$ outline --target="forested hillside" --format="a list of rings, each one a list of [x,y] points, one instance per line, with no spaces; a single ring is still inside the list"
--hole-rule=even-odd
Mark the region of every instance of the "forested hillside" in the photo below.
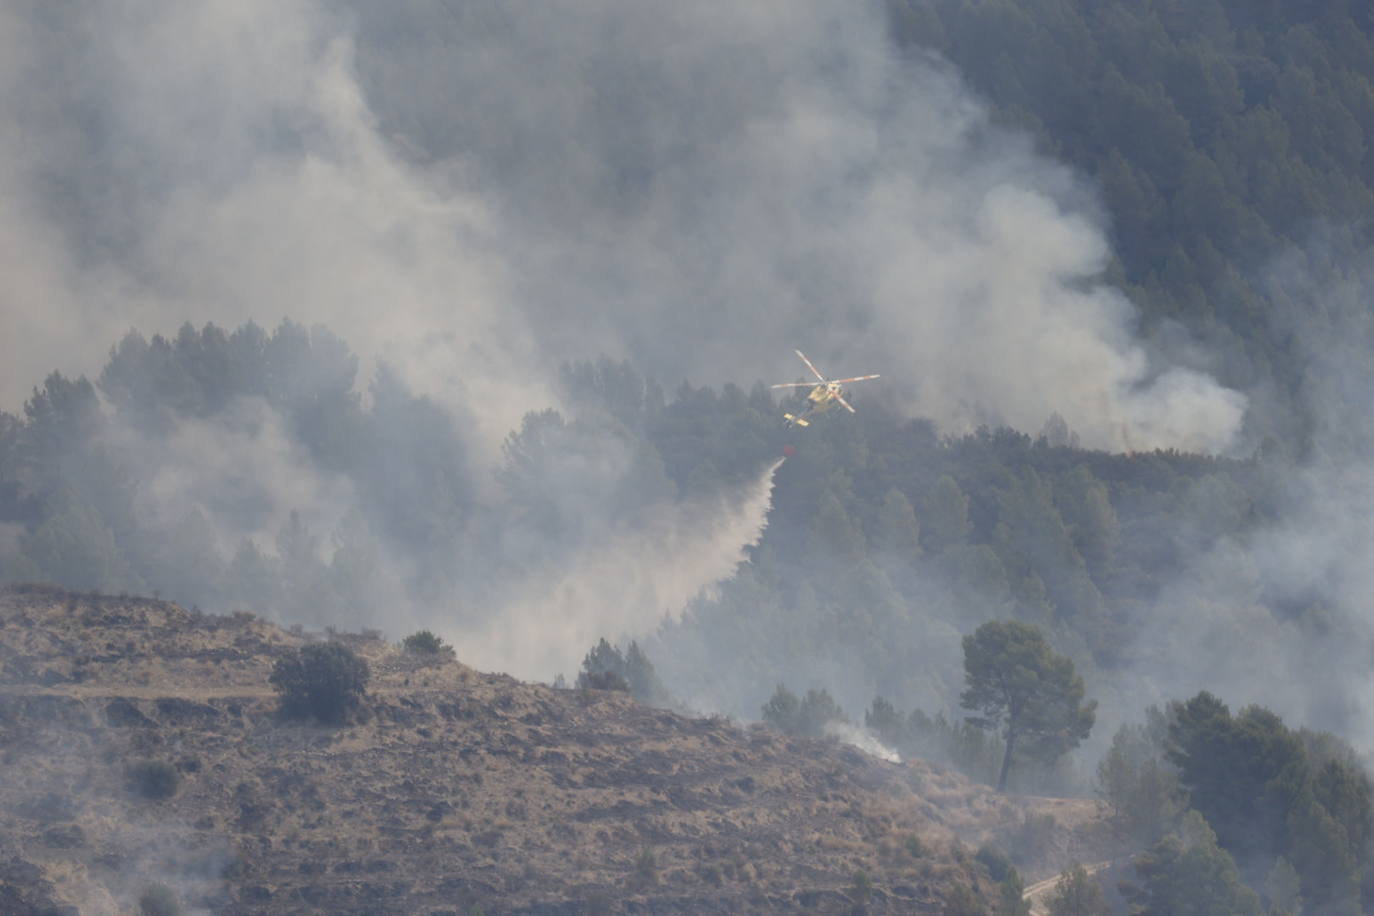
[[[1252,2],[1229,0],[1082,3],[1069,0],[946,2],[942,0],[889,0],[896,40],[907,48],[934,49],[949,60],[978,92],[992,102],[1005,123],[1033,132],[1041,146],[1091,176],[1111,224],[1116,270],[1153,331],[1163,334],[1174,320],[1203,338],[1224,380],[1263,398],[1248,419],[1257,433],[1300,453],[1311,443],[1313,395],[1303,378],[1313,351],[1347,333],[1368,333],[1365,297],[1340,289],[1362,282],[1374,197],[1374,21],[1367,5],[1355,2]]]
[[[818,3],[791,17],[658,19],[621,8],[594,18],[562,8],[547,21],[416,0],[396,14],[358,13],[356,43],[328,63],[358,108],[299,103],[329,129],[276,132],[279,110],[249,124],[272,139],[274,185],[238,187],[239,162],[184,181],[209,201],[205,248],[169,246],[196,207],[128,218],[142,236],[116,241],[124,221],[77,219],[101,195],[55,180],[41,185],[73,244],[92,310],[123,247],[162,252],[128,267],[124,285],[161,304],[202,288],[272,323],[204,321],[199,311],[116,338],[98,371],[62,360],[0,419],[0,580],[157,596],[211,612],[249,610],[286,625],[441,634],[465,664],[563,684],[580,673],[663,705],[766,721],[799,735],[841,730],[1023,792],[1102,794],[1123,843],[1147,849],[1125,893],[1139,913],[1168,913],[1204,897],[1216,912],[1361,913],[1373,898],[1371,654],[1374,344],[1374,13],[1355,1],[883,0],[880,24],[841,4]],[[990,622],[1024,639],[1072,702],[1071,727],[1011,759],[1009,730],[973,712],[969,643]],[[807,429],[787,428],[769,360],[814,340],[845,371],[883,373]],[[411,202],[340,236],[355,211],[316,210],[322,162],[343,163],[323,186]],[[310,213],[301,247],[234,248],[272,229],[278,213]],[[376,339],[390,323],[424,332],[389,349]],[[138,161],[132,153],[103,163],[115,188]],[[360,250],[367,282],[335,295]],[[294,209],[276,201],[299,183],[313,189]],[[271,311],[302,289],[300,312]]]
[[[116,346],[96,385],[54,374],[4,429],[6,520],[13,528],[2,566],[9,579],[50,579],[82,588],[152,592],[210,609],[249,608],[286,621],[351,626],[380,623],[375,606],[405,607],[418,621],[459,632],[483,620],[505,580],[566,561],[588,539],[649,506],[733,494],[793,442],[795,454],[775,471],[769,527],[736,577],[655,638],[674,692],[703,706],[749,712],[782,680],[817,681],[858,710],[876,693],[937,711],[950,707],[960,679],[958,638],[984,620],[1012,617],[1044,626],[1089,668],[1126,669],[1152,622],[1146,612],[1193,561],[1223,541],[1240,539],[1275,515],[1270,464],[1172,453],[1115,455],[1074,448],[1071,431],[1052,423],[1036,437],[1006,428],[953,437],[868,404],[854,417],[828,417],[806,431],[784,429],[768,391],[681,387],[671,396],[624,363],[576,364],[563,373],[569,417],[551,409],[531,413],[506,441],[496,500],[478,501],[454,415],[408,391],[383,367],[363,398],[355,386],[356,358],[329,332],[285,324],[269,335],[251,324],[231,332],[185,327],[174,340],[132,334]],[[1297,630],[1325,625],[1304,605],[1275,604],[1271,611]],[[199,444],[187,455],[192,432],[213,434],[219,455]],[[275,464],[254,455],[265,442],[279,455]]]

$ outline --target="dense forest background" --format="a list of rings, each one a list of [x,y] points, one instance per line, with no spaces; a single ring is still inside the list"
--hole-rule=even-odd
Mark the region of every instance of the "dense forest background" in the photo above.
[[[962,680],[959,638],[983,621],[1011,617],[1041,625],[1092,674],[1099,695],[1123,675],[1170,663],[1213,682],[1236,675],[1223,660],[1183,656],[1185,632],[1158,643],[1160,600],[1185,601],[1222,640],[1254,641],[1254,619],[1222,605],[1202,579],[1188,596],[1174,594],[1178,580],[1197,572],[1196,558],[1245,540],[1280,519],[1283,464],[1163,452],[1118,455],[1075,448],[1072,432],[1054,417],[1036,437],[1006,428],[953,437],[861,401],[858,415],[823,418],[806,431],[785,429],[770,391],[681,387],[670,397],[624,362],[567,365],[563,396],[572,416],[550,409],[530,413],[506,441],[503,460],[481,496],[462,443],[459,418],[409,391],[383,366],[363,396],[355,389],[356,357],[330,332],[284,323],[274,331],[184,327],[174,340],[130,334],[114,349],[96,384],[54,373],[26,404],[23,418],[5,415],[0,447],[7,540],[0,561],[6,579],[52,579],[76,588],[149,592],[208,609],[244,608],[310,626],[429,625],[459,634],[501,608],[503,589],[545,567],[578,561],[579,550],[612,530],[641,530],[653,508],[718,497],[732,501],[792,443],[794,454],[773,471],[769,524],[736,575],[645,642],[673,692],[695,706],[750,714],[782,680],[825,686],[853,711],[875,696],[948,712]],[[1300,643],[1339,626],[1325,605],[1276,592],[1255,607]],[[652,625],[668,608],[646,607],[640,620]]]
[[[530,403],[493,463],[470,430],[483,405],[434,397],[383,360],[361,377],[355,345],[321,324],[145,327],[117,340],[92,380],[56,365],[16,413],[0,412],[0,579],[56,581],[73,588],[151,593],[208,610],[246,609],[306,627],[380,627],[395,639],[422,625],[444,635],[472,665],[500,631],[505,659],[576,632],[584,643],[530,655],[530,671],[550,679],[593,643],[564,624],[574,604],[539,617],[540,600],[564,592],[594,557],[595,578],[623,580],[620,612],[597,633],[650,659],[673,702],[755,719],[782,684],[908,753],[931,753],[989,780],[996,742],[961,722],[962,637],[990,619],[1031,622],[1075,662],[1100,710],[1087,753],[1056,768],[1023,769],[1017,789],[1106,792],[1122,829],[1153,849],[1141,897],[1192,856],[1229,870],[1238,895],[1226,911],[1250,912],[1245,883],[1279,911],[1358,912],[1370,853],[1370,789],[1356,750],[1374,748],[1374,721],[1363,700],[1371,685],[1369,530],[1374,501],[1370,296],[1369,221],[1374,192],[1374,17],[1357,2],[1127,2],[889,0],[890,41],[912,61],[937,55],[990,106],[993,130],[1030,134],[1043,154],[1070,165],[1090,184],[1112,243],[1104,277],[1134,303],[1144,348],[1177,356],[1249,398],[1241,447],[1223,456],[1174,450],[1096,451],[1057,413],[1035,428],[944,428],[875,389],[853,391],[858,414],[825,416],[807,430],[786,430],[766,378],[750,386],[654,377],[662,367],[614,359],[564,361],[548,403]],[[670,608],[651,580],[673,567],[719,571],[719,586]]]
[[[1312,358],[1353,332],[1368,342],[1367,250],[1374,193],[1374,47],[1368,6],[1352,2],[1113,2],[1090,4],[1062,0],[956,3],[892,0],[890,7],[896,40],[909,50],[932,48],[952,62],[979,93],[992,100],[1001,120],[1032,132],[1041,146],[1094,178],[1112,226],[1115,277],[1129,289],[1148,329],[1164,335],[1175,322],[1203,339],[1223,379],[1250,394],[1258,406],[1246,418],[1261,440],[1300,455],[1312,444],[1315,400]]]
[[[1298,695],[1253,681],[1254,659],[1283,674],[1309,673],[1323,652],[1348,653],[1365,640],[1354,564],[1360,542],[1344,543],[1364,504],[1368,324],[1364,251],[1371,171],[1366,128],[1374,114],[1368,13],[1355,5],[977,3],[891,2],[892,42],[908,54],[939,53],[991,104],[995,122],[1032,132],[1040,146],[1092,178],[1111,231],[1114,256],[1107,277],[1130,292],[1147,342],[1189,337],[1199,364],[1248,396],[1249,457],[1085,451],[1058,415],[1038,429],[953,432],[905,416],[878,390],[856,393],[862,411],[787,435],[768,391],[654,380],[650,368],[606,360],[563,367],[556,405],[533,404],[493,470],[474,449],[468,411],[411,389],[386,363],[362,380],[350,344],[321,326],[183,327],[172,337],[133,332],[115,344],[94,383],[53,373],[14,416],[0,414],[0,570],[7,579],[48,578],[89,589],[154,591],[205,608],[243,606],[309,625],[357,626],[398,620],[461,630],[511,604],[513,584],[535,569],[578,563],[578,547],[644,528],[651,507],[740,500],[789,442],[800,450],[775,472],[768,526],[739,575],[656,635],[642,632],[664,609],[645,607],[636,624],[653,652],[675,692],[689,702],[751,716],[779,681],[829,688],[855,714],[879,693],[898,703],[949,712],[960,677],[957,639],[983,621],[1009,615],[1043,625],[1089,676],[1111,717],[1200,688],[1224,689],[1361,737],[1367,727],[1336,664]],[[1249,659],[1215,658],[1214,647],[1248,645]],[[1316,566],[1293,558],[1331,550]]]

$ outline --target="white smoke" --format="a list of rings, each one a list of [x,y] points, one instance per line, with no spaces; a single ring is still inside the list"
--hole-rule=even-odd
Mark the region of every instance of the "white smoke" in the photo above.
[[[858,748],[868,754],[891,763],[902,763],[899,753],[885,745],[867,730],[846,722],[832,721],[826,723],[823,729],[826,735]]]
[[[673,503],[655,503],[628,523],[593,538],[555,571],[536,570],[530,580],[516,584],[513,597],[480,628],[453,634],[467,661],[482,668],[506,671],[526,679],[548,680],[560,673],[576,670],[584,653],[602,637],[643,638],[666,619],[677,619],[691,602],[731,575],[747,558],[746,547],[756,544],[767,524],[774,475],[782,460],[770,464],[743,492]]]
[[[1112,679],[1128,717],[1150,702],[1159,704],[1207,689],[1237,707],[1258,702],[1295,724],[1338,732],[1366,752],[1374,753],[1374,718],[1365,699],[1374,687],[1369,660],[1374,649],[1374,573],[1368,558],[1374,553],[1374,427],[1367,409],[1374,387],[1368,354],[1374,335],[1367,307],[1374,284],[1374,267],[1321,250],[1312,262],[1332,264],[1330,277],[1298,265],[1293,258],[1279,259],[1266,280],[1283,286],[1292,311],[1271,316],[1292,338],[1292,357],[1303,365],[1301,399],[1311,436],[1310,451],[1294,463],[1301,441],[1284,441],[1249,469],[1244,489],[1224,483],[1224,476],[1200,478],[1183,500],[1171,533],[1182,543],[1209,544],[1187,555],[1185,573],[1164,584],[1159,596],[1136,622],[1139,630],[1124,654],[1132,662]]]
[[[997,127],[947,65],[894,52],[879,3],[839,0],[673,3],[668,0],[557,0],[525,7],[418,0],[385,5],[317,0],[15,2],[0,8],[0,160],[0,341],[0,403],[13,410],[48,371],[97,373],[106,351],[130,326],[171,335],[180,323],[322,322],[366,357],[384,357],[410,385],[470,417],[476,501],[490,501],[498,447],[526,411],[553,405],[558,364],[601,354],[627,358],[671,389],[683,378],[712,385],[795,379],[794,346],[835,375],[881,372],[856,398],[877,398],[957,432],[984,422],[1034,431],[1056,412],[1088,447],[1226,450],[1235,444],[1246,400],[1209,377],[1193,352],[1147,352],[1136,332],[1134,305],[1099,279],[1110,255],[1091,187]],[[501,594],[500,614],[459,637],[480,663],[540,678],[568,668],[600,635],[643,633],[731,571],[764,522],[767,499],[740,507],[665,507],[631,528],[588,505],[589,526],[604,538]],[[255,491],[277,500],[253,531],[266,531],[303,503],[316,531],[345,515],[352,496],[331,479],[303,480],[304,467],[272,428],[227,438],[193,423],[179,432],[152,494],[168,519],[197,504],[209,482],[251,468]]]
[[[324,323],[373,356],[389,356],[405,376],[456,402],[481,404],[482,442],[498,443],[526,409],[548,403],[551,395],[523,368],[540,364],[525,323],[501,290],[504,259],[488,254],[495,241],[481,202],[474,196],[445,190],[402,160],[377,130],[353,68],[353,41],[323,3],[252,1],[236,4],[142,2],[119,8],[91,3],[64,16],[36,3],[0,12],[0,47],[10,64],[0,71],[0,114],[21,128],[0,138],[0,190],[11,205],[0,220],[0,251],[13,251],[16,270],[0,290],[5,313],[16,321],[2,392],[11,404],[51,369],[95,371],[106,349],[130,327],[171,334],[182,321],[234,327],[252,318],[271,327],[284,316],[305,324]]]
[[[881,5],[827,0],[701,3],[560,0],[530,8],[495,8],[428,0],[378,7],[312,0],[105,4],[56,7],[29,0],[0,13],[0,116],[14,128],[0,139],[0,253],[8,269],[0,300],[9,324],[0,400],[14,406],[49,369],[95,371],[105,347],[133,324],[150,334],[191,322],[322,322],[370,356],[384,355],[414,387],[470,409],[488,457],[525,410],[551,404],[551,370],[564,359],[605,354],[628,357],[673,385],[679,380],[751,382],[792,377],[791,348],[800,346],[836,374],[882,371],[885,382],[870,390],[956,430],[987,421],[1034,431],[1056,410],[1090,447],[1225,449],[1237,433],[1245,400],[1195,369],[1152,364],[1134,337],[1131,304],[1097,280],[1108,254],[1088,193],[1069,173],[990,125],[981,105],[936,61],[898,59],[886,35]]]
[[[189,419],[181,421],[157,449],[139,447],[135,442],[124,441],[126,450],[154,468],[143,491],[141,509],[152,514],[154,526],[168,530],[192,507],[215,521],[223,555],[229,555],[243,537],[269,545],[294,511],[313,531],[335,531],[348,507],[357,502],[352,485],[344,476],[324,473],[284,427],[282,417],[263,400],[245,397],[212,421]],[[136,437],[132,432],[115,427],[127,441]]]

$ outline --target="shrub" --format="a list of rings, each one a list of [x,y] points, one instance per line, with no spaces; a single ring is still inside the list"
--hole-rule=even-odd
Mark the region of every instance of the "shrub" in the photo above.
[[[421,630],[403,639],[402,643],[403,649],[408,653],[424,656],[454,655],[454,649],[439,637],[429,630]]]
[[[984,845],[978,849],[974,858],[987,869],[989,876],[993,882],[999,883],[1005,880],[1014,870],[1013,864],[1008,856],[1000,850],[988,845]]]
[[[314,718],[323,723],[336,724],[345,722],[360,705],[370,674],[367,662],[345,646],[335,643],[303,645],[298,651],[277,660],[269,681],[279,694],[282,714],[291,718]]]
[[[948,916],[985,916],[987,909],[970,888],[962,884],[955,884],[946,896],[944,913]]]
[[[79,811],[79,806],[72,798],[54,793],[48,793],[38,796],[29,796],[17,802],[14,810],[23,817],[38,821],[45,824],[75,820]]]
[[[826,726],[833,721],[843,723],[848,721],[843,711],[827,691],[822,689],[810,689],[803,698],[799,698],[780,683],[774,694],[762,709],[763,720],[787,734],[817,737],[825,735]]]
[[[797,696],[780,683],[777,687],[774,694],[762,709],[763,720],[783,732],[790,734],[798,730],[800,706],[800,701]]]
[[[180,905],[174,892],[164,884],[155,884],[148,887],[139,897],[138,904],[140,916],[181,916],[184,911]]]
[[[1096,916],[1109,910],[1101,884],[1097,878],[1089,874],[1081,864],[1075,864],[1062,873],[1056,891],[1048,900],[1048,911],[1051,916]],[[1282,908],[1275,906],[1273,913],[1285,912]]]
[[[592,673],[583,672],[578,679],[578,686],[584,689],[613,690],[629,693],[630,686],[624,677],[615,671],[603,671]]]
[[[641,702],[653,705],[671,705],[672,700],[658,676],[652,663],[636,642],[631,642],[625,653],[610,644],[603,638],[585,655],[577,682],[579,687],[597,687],[597,680],[614,686],[597,688],[625,690]],[[615,675],[615,679],[604,679],[607,674]]]
[[[655,882],[657,877],[657,861],[651,849],[642,849],[635,859],[635,877],[640,881],[646,884],[651,884]]]
[[[851,885],[848,889],[848,894],[853,901],[861,906],[869,902],[873,894],[873,881],[866,872],[860,870],[853,873]]]
[[[1011,832],[1009,843],[1012,859],[1023,863],[1034,858],[1037,852],[1050,847],[1058,831],[1058,823],[1051,813],[1036,814],[1024,812],[1022,823]]]
[[[166,799],[174,795],[178,789],[180,778],[175,766],[163,761],[144,761],[131,765],[128,770],[128,782],[131,791],[144,798],[154,800]]]
[[[997,883],[997,904],[995,910],[996,916],[1031,916],[1030,902],[1025,899],[1025,889],[1024,884],[1018,872],[1013,867],[1004,879]]]

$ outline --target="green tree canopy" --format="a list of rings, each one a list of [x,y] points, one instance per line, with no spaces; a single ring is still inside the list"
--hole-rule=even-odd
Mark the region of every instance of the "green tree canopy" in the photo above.
[[[921,542],[926,549],[937,553],[947,548],[965,543],[970,533],[969,510],[969,500],[952,476],[944,475],[936,481],[923,508],[923,524],[919,533]]]
[[[784,685],[779,684],[774,694],[762,709],[763,719],[785,733],[818,738],[825,733],[825,726],[831,722],[847,722],[847,717],[828,691],[821,689],[809,689],[804,697],[799,698]]]
[[[1123,724],[1115,735],[1111,746],[1098,765],[1097,772],[1099,794],[1108,805],[1113,825],[1119,833],[1143,844],[1153,843],[1174,828],[1187,807],[1176,769],[1163,758],[1162,736],[1158,734],[1163,727],[1163,714],[1153,707],[1149,711],[1152,720],[1147,726]]]
[[[1349,751],[1333,738],[1294,732],[1269,710],[1253,705],[1232,716],[1223,701],[1204,691],[1188,701],[1171,705],[1167,755],[1178,768],[1182,785],[1189,791],[1191,803],[1215,828],[1219,843],[1242,863],[1271,861],[1282,855],[1301,878],[1301,895],[1316,912],[1360,913],[1362,869],[1368,858],[1374,818],[1371,782]]]
[[[1110,912],[1099,880],[1088,872],[1081,864],[1076,863],[1061,874],[1058,886],[1048,902],[1048,913],[1052,916],[1104,916]]]
[[[670,705],[672,701],[670,694],[658,676],[655,667],[636,641],[632,641],[624,652],[603,638],[585,655],[577,686],[607,689],[608,685],[620,683],[640,702],[653,705]]]
[[[1000,729],[1006,745],[997,786],[1004,791],[1014,753],[1020,748],[1033,757],[1049,763],[1077,745],[1089,735],[1095,720],[1096,701],[1084,702],[1085,688],[1070,659],[1053,652],[1037,627],[1014,621],[985,623],[963,640],[966,688],[961,695],[961,706],[978,714],[969,721],[981,729]]]
[[[893,487],[888,490],[878,512],[875,529],[871,539],[873,546],[895,558],[910,562],[921,555],[920,526],[910,501],[901,490]]]
[[[370,674],[368,663],[345,646],[338,643],[317,643],[303,646],[298,650],[278,660],[268,681],[279,693],[282,713],[289,718],[314,718],[326,724],[341,724],[360,706]]]
[[[404,638],[401,643],[404,651],[411,654],[432,659],[453,658],[455,653],[453,647],[431,631],[424,628]]]
[[[1200,814],[1190,811],[1180,834],[1171,834],[1158,842],[1136,860],[1135,868],[1141,884],[1122,887],[1133,904],[1133,916],[1258,916],[1262,911],[1258,895],[1241,882],[1235,862],[1227,852],[1218,845],[1215,835]]]

